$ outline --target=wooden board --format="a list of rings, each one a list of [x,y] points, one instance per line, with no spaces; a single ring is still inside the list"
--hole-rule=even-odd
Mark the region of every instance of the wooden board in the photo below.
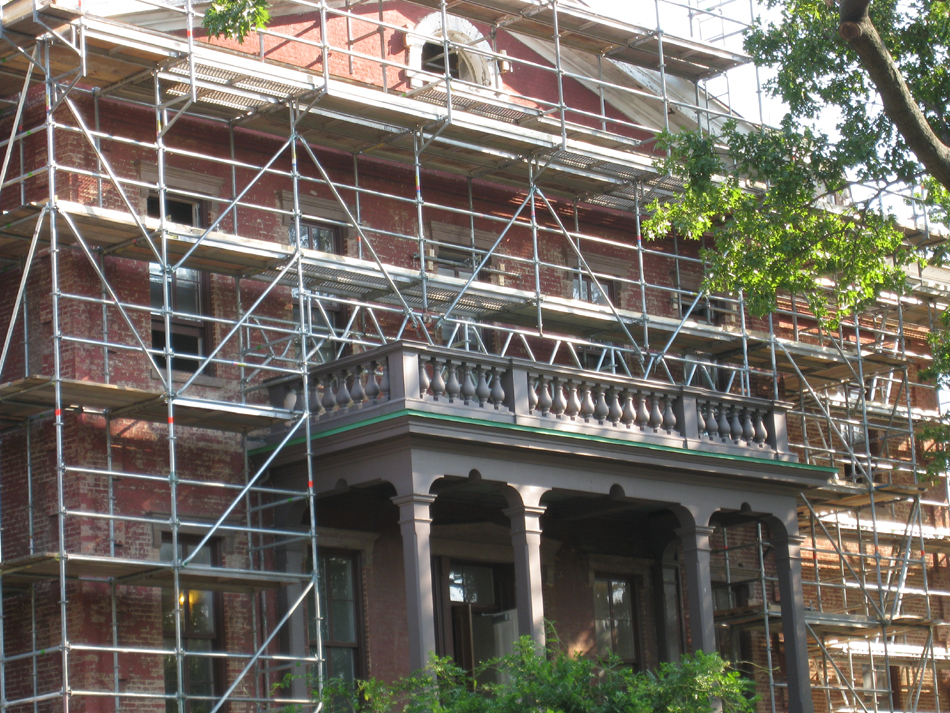
[[[65,574],[68,581],[91,581],[114,580],[119,584],[139,586],[173,587],[174,570],[169,564],[158,562],[125,560],[118,558],[67,554],[65,562]],[[184,589],[251,593],[302,582],[303,577],[292,574],[199,566],[183,567],[179,573],[180,586]],[[60,557],[55,553],[42,553],[0,563],[0,582],[5,590],[10,587],[19,590],[41,581],[58,581],[61,574]]]
[[[165,397],[159,392],[86,381],[60,380],[61,405],[65,409],[80,409],[85,408],[112,412],[118,417],[167,424],[169,414]],[[176,399],[174,411],[176,425],[239,432],[279,425],[295,417],[290,411],[268,407],[225,402]],[[0,422],[11,425],[52,410],[56,405],[55,379],[45,376],[33,376],[0,385]]]

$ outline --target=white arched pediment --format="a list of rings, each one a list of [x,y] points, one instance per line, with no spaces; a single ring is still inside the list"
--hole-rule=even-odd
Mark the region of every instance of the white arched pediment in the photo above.
[[[423,51],[426,43],[441,44],[445,36],[452,44],[452,49],[457,52],[459,64],[459,79],[468,83],[498,89],[498,77],[497,64],[491,56],[493,50],[487,41],[480,39],[482,35],[472,23],[462,18],[449,15],[443,29],[442,13],[434,12],[422,19],[406,36],[406,42],[409,52],[408,62],[410,85],[416,87],[432,82],[437,76],[423,69]],[[466,46],[478,51],[465,51]]]

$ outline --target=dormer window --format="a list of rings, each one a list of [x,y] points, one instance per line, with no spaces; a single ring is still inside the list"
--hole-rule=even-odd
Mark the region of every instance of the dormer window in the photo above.
[[[446,59],[445,48],[443,44],[437,44],[433,42],[428,42],[423,46],[422,53],[422,70],[435,74],[444,75],[446,68]],[[449,75],[454,79],[460,79],[459,60],[459,54],[455,49],[450,49],[448,53],[449,65]]]
[[[491,46],[482,38],[483,34],[471,23],[461,18],[449,16],[443,29],[441,12],[429,15],[419,22],[405,37],[409,53],[409,78],[411,87],[418,88],[431,84],[447,74],[453,79],[493,89],[500,89],[498,67]],[[448,48],[444,40],[448,40]]]

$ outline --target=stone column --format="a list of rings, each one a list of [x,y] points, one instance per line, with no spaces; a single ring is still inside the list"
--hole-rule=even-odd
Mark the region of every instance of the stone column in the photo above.
[[[805,538],[795,535],[773,534],[770,541],[774,547],[781,602],[782,627],[789,694],[788,699],[789,713],[813,713],[814,707],[810,686],[802,579],[802,570],[800,548]]]
[[[515,561],[515,577],[519,635],[531,637],[540,647],[544,646],[545,640],[540,543],[541,529],[539,520],[546,508],[539,506],[516,506],[503,511],[510,518],[512,542]]]
[[[414,493],[391,498],[399,508],[399,523],[402,535],[409,641],[409,664],[412,671],[425,668],[430,654],[436,651],[435,617],[431,559],[430,534],[431,522],[429,507],[435,499],[434,495]]]
[[[714,531],[714,527],[704,526],[693,526],[676,530],[676,534],[681,537],[686,579],[690,628],[693,651],[716,652],[716,647],[710,565],[710,551],[709,538]]]

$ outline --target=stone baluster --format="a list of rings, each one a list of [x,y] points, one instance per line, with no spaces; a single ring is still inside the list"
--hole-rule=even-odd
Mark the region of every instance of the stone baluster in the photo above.
[[[431,383],[430,379],[428,375],[427,365],[424,360],[420,359],[419,362],[419,376],[420,398],[424,399],[429,392]]]
[[[583,384],[583,396],[581,403],[580,416],[584,418],[585,422],[589,421],[594,414],[595,410],[595,405],[592,396],[590,384]]]
[[[755,431],[754,442],[760,445],[766,442],[768,435],[763,416],[763,413],[759,410],[755,410]]]
[[[664,398],[665,406],[663,413],[662,428],[671,434],[675,429],[677,420],[672,407],[672,398],[668,396]]]
[[[338,389],[336,395],[336,400],[341,409],[348,408],[353,404],[350,393],[347,387],[348,374],[347,370],[343,370],[342,374],[338,379]]]
[[[637,416],[637,412],[633,402],[633,394],[628,391],[624,393],[624,403],[621,421],[628,429],[635,424]]]
[[[476,387],[476,395],[479,401],[479,406],[484,407],[487,403],[491,394],[491,390],[486,379],[486,372],[485,368],[480,366],[478,369],[478,381]]]
[[[383,360],[381,367],[381,376],[379,384],[380,397],[382,401],[387,401],[390,397],[390,386],[388,366],[388,360]]]
[[[578,392],[578,387],[574,382],[569,380],[567,384],[568,393],[567,404],[565,415],[573,419],[579,415],[581,410],[581,401]]]
[[[742,433],[742,437],[748,444],[752,443],[755,436],[755,429],[753,425],[750,410],[749,408],[743,408],[743,417],[742,424],[743,428]]]
[[[361,407],[365,398],[365,390],[363,386],[363,379],[364,369],[363,365],[358,365],[355,372],[353,382],[353,387],[349,392],[354,404]]]
[[[322,404],[320,380],[318,376],[313,376],[310,381],[310,391],[309,398],[311,414],[317,416],[325,412],[324,411]]]
[[[609,413],[609,408],[606,399],[606,389],[598,386],[597,389],[597,399],[595,405],[593,416],[596,421],[602,426],[606,420]]]
[[[498,410],[504,401],[505,397],[505,392],[502,385],[500,376],[494,366],[491,370],[492,380],[490,399],[496,410]]]
[[[559,418],[563,416],[567,407],[567,401],[564,395],[564,388],[558,379],[556,377],[553,382],[554,390],[553,401],[551,410],[553,414]]]
[[[434,401],[437,401],[446,394],[446,385],[442,373],[442,368],[438,361],[433,357],[431,361],[433,369],[433,376],[431,381],[430,388]]]
[[[321,401],[321,404],[324,410],[328,413],[333,411],[337,404],[334,394],[332,383],[333,383],[333,378],[332,374],[326,374],[323,378],[323,397]]]
[[[623,416],[623,409],[620,402],[620,392],[616,389],[611,389],[610,391],[609,406],[607,418],[613,426],[617,427]]]
[[[698,433],[700,440],[705,433],[706,429],[706,424],[703,413],[704,409],[703,403],[697,402],[697,427]]]
[[[472,376],[472,369],[470,364],[466,363],[463,368],[462,395],[465,404],[467,405],[472,401],[475,396],[476,390],[476,386]]]
[[[448,378],[446,382],[446,393],[449,403],[453,403],[461,394],[461,385],[457,376],[457,366],[452,363],[451,358],[445,361],[445,367]]]
[[[539,379],[533,376],[528,376],[528,395],[529,413],[533,413],[538,409],[539,399],[537,391]]]
[[[648,426],[650,419],[650,414],[647,408],[647,396],[641,390],[638,394],[638,403],[636,420],[636,424],[642,431]]]
[[[728,407],[724,404],[720,404],[719,408],[718,429],[720,437],[723,441],[727,441],[730,436],[730,432],[731,428],[727,414]]]
[[[373,360],[367,373],[365,392],[366,399],[371,404],[375,402],[379,394],[379,386],[376,380],[377,362]]]
[[[738,443],[742,435],[742,426],[738,414],[738,410],[734,405],[730,410],[731,414],[730,427],[730,436],[734,443]]]
[[[283,400],[282,406],[285,410],[292,411],[295,409],[299,398],[297,389],[289,386]]]
[[[553,404],[549,388],[549,381],[543,377],[539,377],[539,386],[538,405],[542,416],[546,416],[549,415],[552,405]]]
[[[660,398],[655,393],[651,395],[651,401],[652,407],[650,413],[649,423],[648,424],[651,429],[659,430],[663,423],[663,415],[659,405]]]
[[[719,432],[718,421],[715,411],[715,405],[707,401],[706,406],[706,421],[708,434],[709,438],[715,440],[718,436]]]

